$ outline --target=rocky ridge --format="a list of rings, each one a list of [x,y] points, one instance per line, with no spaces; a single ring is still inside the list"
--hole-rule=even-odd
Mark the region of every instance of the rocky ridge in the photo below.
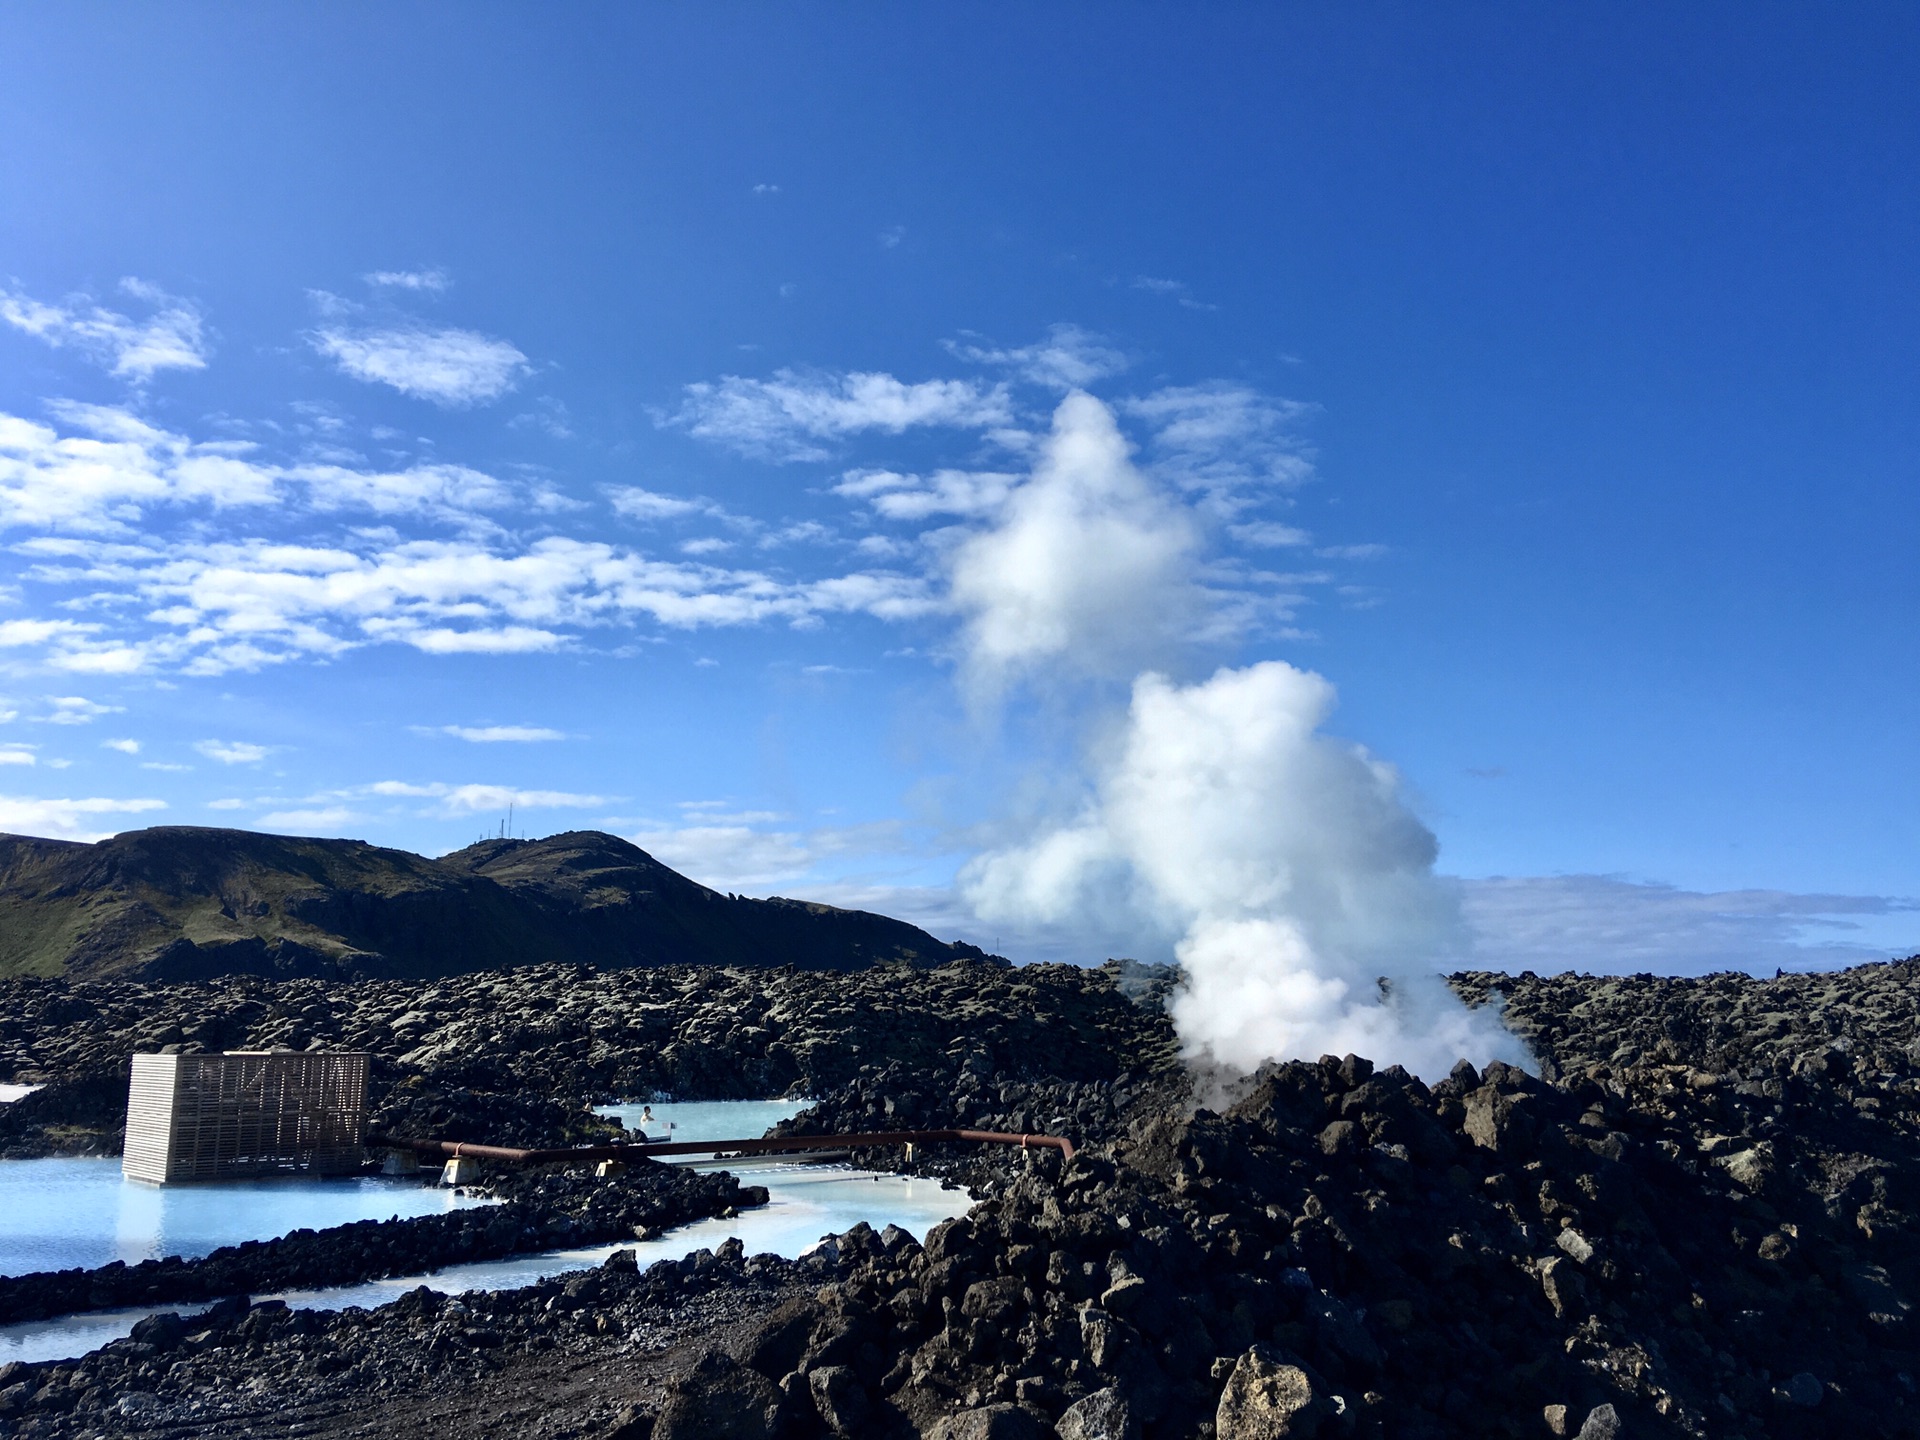
[[[349,840],[286,837],[203,827],[161,827],[122,834],[94,844],[0,835],[0,975],[201,979],[231,974],[340,979],[383,976],[419,979],[542,963],[753,965],[847,970],[890,961],[927,965],[984,955],[970,945],[944,943],[910,924],[880,915],[785,899],[758,900],[717,892],[680,875],[628,842],[601,832],[570,832],[535,841],[491,839],[435,859]]]

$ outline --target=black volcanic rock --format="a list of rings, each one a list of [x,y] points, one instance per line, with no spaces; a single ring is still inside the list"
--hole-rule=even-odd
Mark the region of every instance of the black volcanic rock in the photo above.
[[[350,840],[295,838],[199,827],[157,827],[90,844],[0,835],[0,974],[191,981],[226,974],[326,978],[431,978],[538,963],[589,964],[601,967],[684,964],[854,969],[884,960],[927,966],[983,955],[973,947],[942,942],[915,927],[881,916],[786,900],[751,900],[722,894],[681,876],[628,842],[600,832],[574,832],[539,841],[487,841],[437,860]]]

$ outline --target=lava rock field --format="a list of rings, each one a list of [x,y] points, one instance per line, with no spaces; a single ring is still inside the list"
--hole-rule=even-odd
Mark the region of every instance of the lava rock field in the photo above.
[[[1454,977],[1471,1002],[1496,1003],[1540,1058],[1539,1072],[1463,1065],[1435,1084],[1352,1056],[1264,1067],[1216,1111],[1196,1106],[1163,1013],[1122,994],[1118,972],[968,965],[853,973],[524,970],[409,987],[235,981],[174,988],[13,982],[0,993],[0,1049],[19,1079],[49,1082],[38,1118],[7,1136],[26,1153],[113,1138],[78,1107],[134,1044],[346,1043],[375,1050],[381,1113],[429,1123],[521,1125],[514,1138],[549,1144],[595,1099],[809,1092],[820,1102],[786,1127],[800,1132],[957,1126],[1068,1133],[1081,1152],[937,1149],[915,1160],[967,1180],[980,1203],[925,1238],[859,1227],[796,1263],[725,1248],[638,1271],[626,1262],[522,1290],[447,1299],[422,1291],[381,1309],[328,1315],[237,1303],[165,1321],[78,1362],[0,1370],[0,1426],[22,1436],[265,1434],[336,1434],[475,1433],[513,1414],[512,1433],[647,1440],[835,1435],[949,1440],[1329,1437],[1920,1436],[1920,1120],[1920,958],[1833,974],[1774,978]]]

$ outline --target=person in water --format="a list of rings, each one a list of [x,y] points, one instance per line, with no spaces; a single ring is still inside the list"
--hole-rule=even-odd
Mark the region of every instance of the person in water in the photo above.
[[[639,1118],[639,1129],[643,1140],[652,1138],[648,1133],[648,1127],[654,1123],[654,1116],[650,1105],[645,1105]]]

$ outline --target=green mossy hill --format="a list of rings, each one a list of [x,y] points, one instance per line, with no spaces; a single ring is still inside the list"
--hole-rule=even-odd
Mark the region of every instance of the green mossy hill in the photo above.
[[[428,978],[535,963],[584,963],[602,967],[673,964],[851,969],[889,960],[930,966],[984,954],[887,917],[782,899],[754,900],[721,894],[680,875],[624,840],[599,832],[572,832],[537,841],[489,840],[436,860],[351,840],[295,838],[201,827],[156,827],[91,844],[0,835],[0,974],[188,981],[226,974],[344,978]]]

